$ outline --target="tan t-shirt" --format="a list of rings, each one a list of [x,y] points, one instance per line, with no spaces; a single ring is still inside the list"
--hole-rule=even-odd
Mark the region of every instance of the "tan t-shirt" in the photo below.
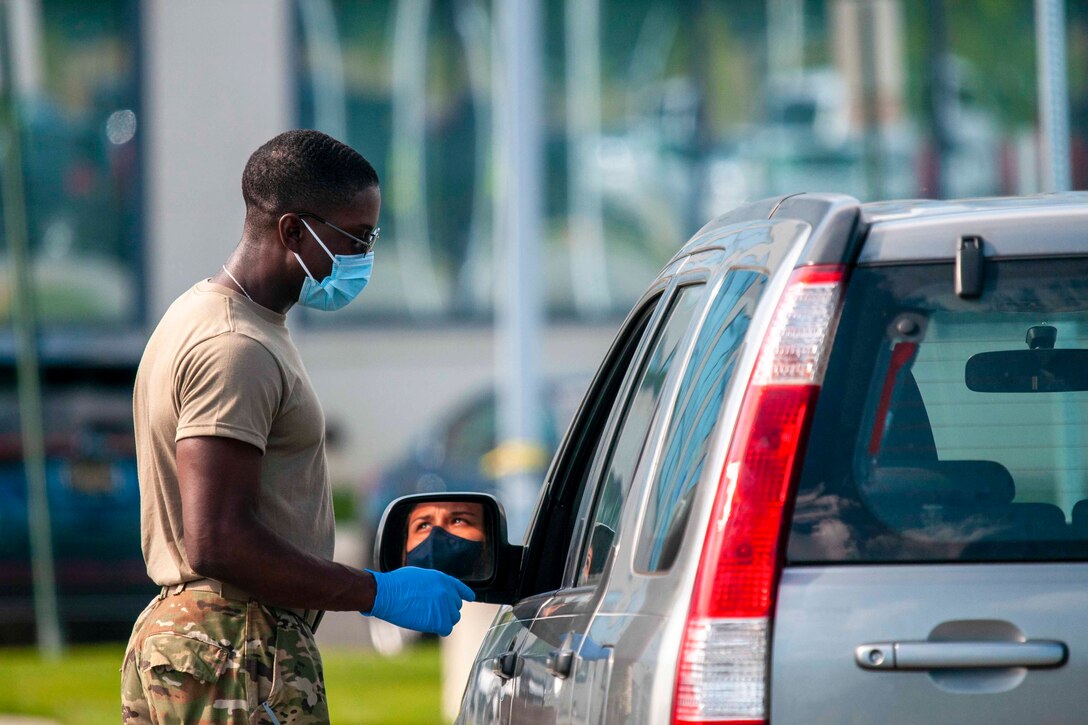
[[[134,416],[141,501],[142,546],[149,576],[158,585],[171,585],[201,577],[189,566],[176,463],[175,442],[187,437],[216,436],[241,440],[262,450],[260,491],[255,510],[259,521],[302,550],[326,559],[333,555],[334,521],[325,455],[325,422],[321,407],[285,323],[285,316],[271,311],[226,288],[204,280],[174,301],[150,338],[139,367],[134,392]]]

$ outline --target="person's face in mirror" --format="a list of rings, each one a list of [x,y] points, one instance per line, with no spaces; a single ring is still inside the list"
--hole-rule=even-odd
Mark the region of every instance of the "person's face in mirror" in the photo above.
[[[408,513],[404,553],[405,565],[439,570],[460,579],[475,580],[486,579],[491,570],[492,561],[490,552],[483,504],[462,502],[429,502],[415,505]]]
[[[486,540],[483,505],[466,502],[429,502],[416,505],[409,513],[406,546],[406,552],[411,552],[431,535],[434,528],[441,528],[447,533],[474,542],[482,542]]]

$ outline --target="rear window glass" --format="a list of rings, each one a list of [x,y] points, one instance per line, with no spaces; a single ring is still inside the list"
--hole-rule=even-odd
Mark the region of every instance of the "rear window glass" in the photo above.
[[[1088,346],[1088,259],[988,261],[983,297],[970,301],[955,296],[951,263],[858,268],[852,278],[815,416],[795,506],[787,558],[793,563],[841,562],[1045,560],[1088,559],[1088,365],[1083,364]]]

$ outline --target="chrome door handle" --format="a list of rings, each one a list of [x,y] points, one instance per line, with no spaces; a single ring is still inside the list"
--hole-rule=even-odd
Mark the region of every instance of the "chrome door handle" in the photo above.
[[[552,651],[548,656],[546,662],[546,669],[548,673],[560,679],[566,679],[570,674],[572,667],[574,654],[572,650],[561,650],[557,651]]]
[[[519,672],[520,658],[518,654],[514,652],[506,652],[492,660],[492,670],[495,675],[504,680],[510,679],[516,676]]]
[[[1025,642],[978,641],[919,641],[875,643],[862,645],[855,649],[855,660],[860,668],[875,670],[918,670],[1028,667],[1033,668],[1062,666],[1068,657],[1068,647],[1062,642],[1043,640],[1030,640]]]

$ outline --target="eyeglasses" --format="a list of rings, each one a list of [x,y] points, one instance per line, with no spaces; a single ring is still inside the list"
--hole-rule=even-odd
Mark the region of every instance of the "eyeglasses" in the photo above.
[[[358,237],[329,222],[320,216],[309,212],[296,212],[299,217],[308,216],[348,237],[359,244],[365,254],[370,252],[380,236],[380,227],[376,227],[371,231],[365,234],[363,238]]]

